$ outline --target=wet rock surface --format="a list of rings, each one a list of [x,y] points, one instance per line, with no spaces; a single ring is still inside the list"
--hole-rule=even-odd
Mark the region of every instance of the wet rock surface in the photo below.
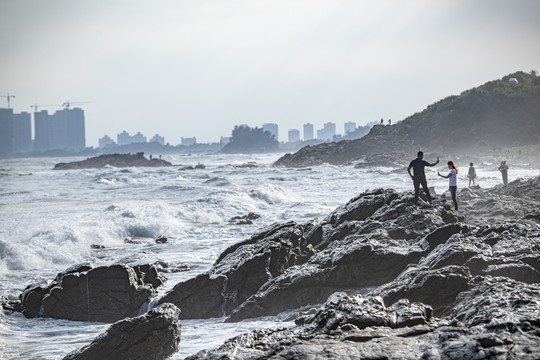
[[[472,290],[459,297],[453,309],[453,317],[442,319],[434,317],[430,306],[402,299],[387,307],[379,296],[348,295],[344,293],[333,294],[315,314],[297,319],[295,327],[289,328],[257,330],[232,338],[216,349],[202,351],[188,358],[189,360],[206,359],[260,359],[264,358],[289,359],[474,359],[538,359],[540,355],[540,324],[532,314],[539,314],[539,285],[524,285],[524,292],[520,297],[515,290],[509,299],[499,299],[499,289],[504,288],[502,295],[512,292],[511,288],[522,284],[488,276],[475,278]],[[486,295],[483,291],[493,291]]]
[[[164,304],[140,316],[119,321],[109,327],[107,331],[95,339],[92,343],[65,356],[64,360],[92,360],[96,359],[105,360],[138,360],[160,360],[169,358],[172,354],[178,351],[180,339],[181,327],[179,319],[180,310],[172,304]]]
[[[137,315],[142,306],[155,296],[157,289],[163,284],[164,278],[158,274],[156,266],[150,265],[140,265],[132,267],[125,265],[115,265],[95,268],[88,264],[84,264],[68,269],[61,273],[48,285],[29,285],[20,296],[20,311],[27,317],[49,317],[68,320],[85,321],[114,322],[124,318]]]
[[[120,167],[150,167],[173,166],[170,162],[157,158],[148,159],[144,157],[144,153],[140,152],[135,154],[107,154],[89,158],[80,161],[65,163],[59,163],[55,165],[54,170],[68,170],[77,169],[100,168],[107,166]]]
[[[514,181],[507,186],[484,190],[477,188],[462,190],[477,196],[470,206],[479,208],[472,212],[464,203],[464,209],[454,213],[450,205],[438,198],[430,205],[421,200],[415,207],[411,194],[382,189],[364,192],[325,217],[303,224],[292,222],[276,224],[247,240],[232,246],[221,255],[208,273],[179,284],[162,298],[161,302],[173,302],[187,311],[186,319],[225,315],[229,321],[272,315],[287,316],[285,312],[299,309],[312,314],[296,317],[297,326],[291,329],[259,330],[231,339],[221,347],[194,355],[191,359],[248,358],[389,358],[393,359],[486,358],[514,358],[535,359],[540,356],[540,226],[534,218],[526,219],[524,215],[538,207],[540,178]],[[494,209],[477,204],[494,202],[513,206],[504,213],[504,220],[483,221],[482,216],[489,216]],[[327,300],[322,309],[317,306]]]
[[[435,198],[433,206],[421,201],[417,207],[412,202],[412,194],[379,189],[362,193],[327,216],[304,224],[292,222],[276,224],[247,240],[234,245],[223,252],[209,272],[179,284],[161,298],[159,302],[171,302],[183,309],[183,318],[202,318],[227,316],[229,322],[262,316],[275,315],[288,310],[321,303],[334,292],[352,290],[381,297],[389,304],[404,298],[424,303],[432,307],[436,316],[445,316],[449,313],[457,296],[464,291],[468,291],[475,276],[502,276],[528,284],[539,283],[540,270],[538,258],[540,246],[540,226],[533,221],[520,222],[521,212],[514,219],[506,213],[506,221],[486,224],[477,215],[466,210],[456,214],[446,202]],[[495,198],[502,203],[522,200],[514,194],[528,194],[524,201],[538,204],[538,178],[527,181],[518,180],[505,189],[497,188],[482,191],[478,197],[487,202]]]

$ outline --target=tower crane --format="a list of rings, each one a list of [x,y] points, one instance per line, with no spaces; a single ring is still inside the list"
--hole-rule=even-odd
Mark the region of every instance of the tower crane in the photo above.
[[[29,106],[32,108],[34,108],[34,112],[37,112],[38,107],[44,107],[57,106],[59,105],[38,105],[36,102],[36,104]]]
[[[66,102],[65,102],[61,105],[65,108],[63,109],[69,109],[71,105],[78,105],[88,103],[90,103],[86,101],[80,102],[72,102],[68,101]]]
[[[15,98],[15,95],[10,95],[8,92],[6,96],[2,96],[2,97],[7,98],[8,108],[9,110],[10,106],[10,98]]]

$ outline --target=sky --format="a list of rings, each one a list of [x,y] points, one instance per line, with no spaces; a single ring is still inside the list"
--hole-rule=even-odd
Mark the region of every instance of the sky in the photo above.
[[[85,110],[87,146],[97,146],[99,138],[107,134],[116,141],[116,135],[124,130],[132,134],[140,132],[150,138],[157,132],[173,145],[180,143],[181,137],[196,137],[198,142],[218,142],[221,136],[230,136],[235,124],[261,128],[263,123],[278,123],[280,141],[286,140],[288,129],[300,129],[308,121],[318,130],[327,122],[336,122],[337,133],[343,133],[343,123],[351,121],[361,125],[384,118],[399,121],[439,100],[517,71],[540,70],[540,0],[410,0],[365,1],[357,0],[147,0],[0,0],[0,97],[0,107],[7,107],[6,93],[13,94],[11,105],[15,112],[32,111],[31,104],[43,105],[39,110],[56,111],[66,101]]]

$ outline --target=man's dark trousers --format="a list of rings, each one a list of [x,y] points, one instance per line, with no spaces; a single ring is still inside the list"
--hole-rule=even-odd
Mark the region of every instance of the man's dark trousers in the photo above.
[[[419,191],[420,185],[422,185],[428,199],[428,202],[431,203],[432,201],[427,184],[426,178],[422,178],[424,179],[413,179],[415,192],[414,201],[416,205],[418,201]]]

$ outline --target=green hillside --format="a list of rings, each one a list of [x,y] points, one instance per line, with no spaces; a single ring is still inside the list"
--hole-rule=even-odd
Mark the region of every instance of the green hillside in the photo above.
[[[409,117],[396,125],[400,133],[407,135],[416,142],[430,148],[450,150],[457,146],[467,148],[517,146],[540,143],[540,78],[533,72],[529,74],[522,72],[518,72],[475,88],[468,90],[457,96],[450,96],[429,106],[424,110]],[[517,79],[518,84],[509,81],[513,78]]]
[[[380,153],[398,152],[413,153],[418,149],[455,154],[470,152],[481,153],[497,148],[540,144],[540,78],[534,70],[529,73],[517,72],[466,91],[456,96],[450,96],[435,103],[392,126],[377,125],[372,128],[369,134],[360,139],[335,143],[326,143],[300,149],[296,154],[287,154],[278,160],[275,165],[282,166],[310,166],[324,163],[341,164],[355,160],[365,155]]]

